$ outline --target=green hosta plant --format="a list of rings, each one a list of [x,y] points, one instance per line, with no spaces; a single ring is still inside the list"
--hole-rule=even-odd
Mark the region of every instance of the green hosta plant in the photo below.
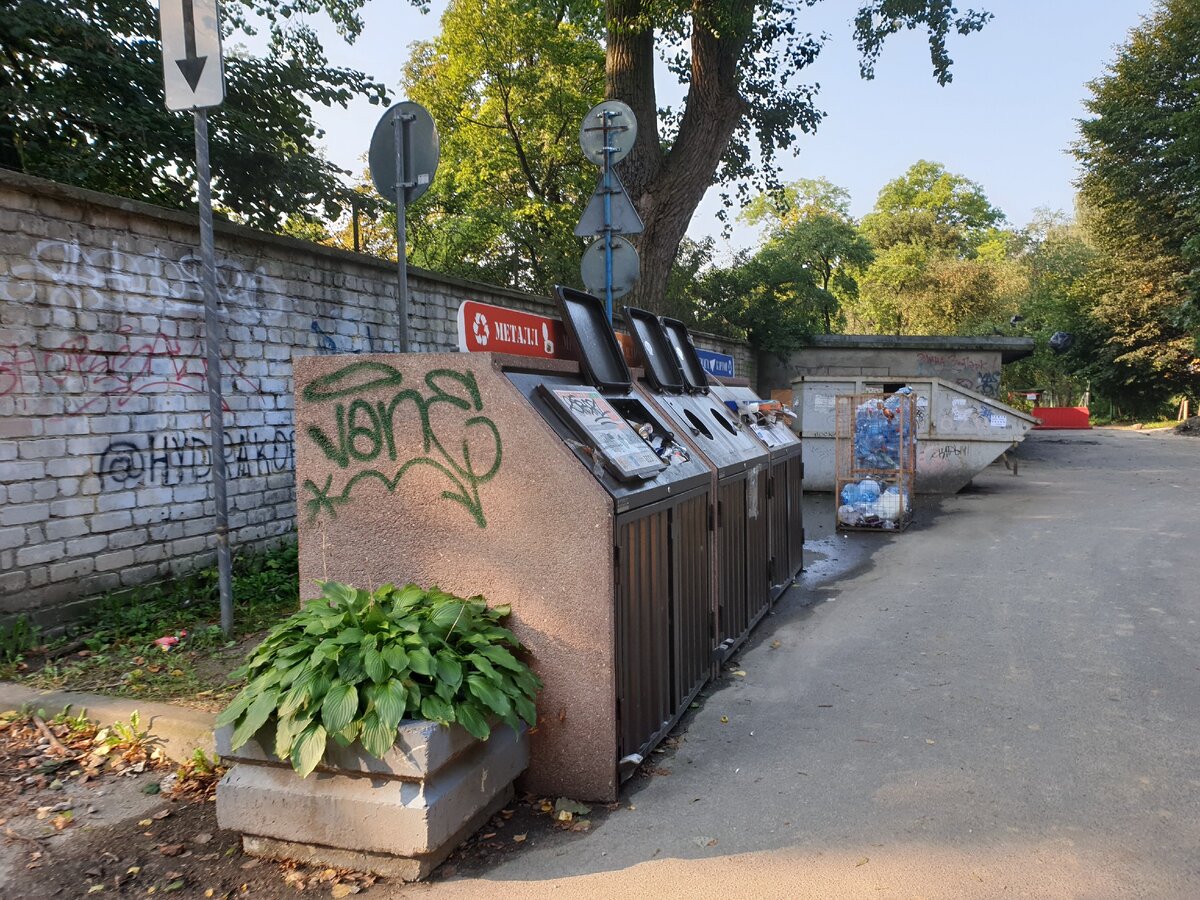
[[[488,607],[482,598],[463,599],[436,589],[387,585],[371,592],[334,582],[324,582],[322,598],[310,601],[271,631],[238,674],[247,678],[247,684],[217,719],[217,725],[235,725],[231,745],[236,751],[272,719],[275,725],[275,753],[305,777],[322,759],[329,737],[345,746],[357,740],[374,757],[382,757],[394,743],[399,723],[403,717],[429,719],[446,725],[456,721],[477,739],[488,739],[492,714],[516,729],[520,720],[535,725],[535,698],[542,682],[513,653],[521,644],[500,622],[511,613],[507,606]]]

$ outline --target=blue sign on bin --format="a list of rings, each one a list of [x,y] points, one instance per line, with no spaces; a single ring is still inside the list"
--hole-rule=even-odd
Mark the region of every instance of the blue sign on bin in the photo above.
[[[718,377],[733,377],[735,373],[734,368],[734,358],[730,355],[708,350],[697,348],[697,353],[706,372]]]

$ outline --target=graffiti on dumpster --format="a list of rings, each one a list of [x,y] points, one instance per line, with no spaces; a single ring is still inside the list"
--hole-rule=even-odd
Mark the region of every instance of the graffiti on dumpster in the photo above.
[[[323,514],[335,519],[339,508],[349,504],[357,486],[368,481],[377,482],[393,494],[405,475],[416,467],[431,467],[445,476],[451,486],[440,497],[463,506],[482,529],[487,525],[479,488],[498,474],[502,459],[502,441],[494,421],[482,414],[484,405],[474,375],[441,368],[426,373],[422,387],[404,387],[404,374],[388,364],[364,361],[352,363],[309,383],[302,391],[302,399],[323,409],[328,417],[326,426],[308,425],[307,434],[323,455],[348,474],[344,481],[328,474],[322,486],[305,478],[303,502],[312,522]]]

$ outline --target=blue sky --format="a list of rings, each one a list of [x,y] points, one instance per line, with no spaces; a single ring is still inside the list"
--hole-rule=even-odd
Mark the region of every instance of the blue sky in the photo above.
[[[850,24],[857,0],[826,0],[803,13],[806,30],[829,33],[830,39],[816,63],[807,70],[806,81],[820,83],[818,106],[828,114],[816,134],[800,136],[798,157],[783,157],[784,178],[825,177],[850,191],[855,215],[868,213],[880,188],[918,159],[932,159],[977,182],[1014,225],[1025,225],[1039,206],[1071,211],[1076,169],[1068,148],[1076,137],[1075,120],[1085,115],[1086,82],[1101,75],[1132,27],[1153,8],[1153,0],[963,0],[960,6],[984,7],[996,16],[981,33],[950,39],[954,81],[940,88],[931,75],[927,46],[918,34],[897,35],[886,45],[873,82],[860,79]],[[352,48],[318,22],[331,62],[363,69],[396,90],[410,42],[435,35],[442,3],[434,2],[432,14],[422,15],[401,0],[375,0],[364,10],[365,31]],[[358,172],[380,109],[361,101],[348,110],[318,108],[314,115],[326,132],[325,147],[331,161]],[[710,190],[692,222],[691,235],[719,234],[717,191]],[[734,247],[752,246],[755,234],[739,227],[732,238]],[[679,89],[660,84],[660,103]]]

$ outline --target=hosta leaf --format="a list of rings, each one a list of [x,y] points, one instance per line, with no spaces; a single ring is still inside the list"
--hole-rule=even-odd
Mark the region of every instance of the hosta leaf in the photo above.
[[[382,654],[373,648],[366,650],[363,654],[363,667],[371,680],[378,684],[383,682],[390,677],[390,668]]]
[[[355,589],[342,583],[329,581],[321,583],[324,596],[331,600],[343,605],[348,605],[352,604],[356,597],[356,593]]]
[[[393,679],[377,687],[373,697],[375,710],[380,721],[389,727],[394,731],[404,714],[408,700],[408,693],[403,683],[397,679]]]
[[[395,741],[396,735],[396,727],[389,727],[383,723],[375,713],[368,713],[363,722],[360,741],[367,752],[377,758],[382,758],[391,748]]]
[[[358,653],[350,652],[341,657],[338,662],[338,675],[339,679],[349,684],[356,684],[362,681],[366,676],[362,658]]]
[[[382,652],[383,658],[395,673],[405,673],[409,668],[408,656],[401,644],[397,643],[390,643]]]
[[[413,671],[426,676],[434,676],[436,669],[433,657],[429,652],[427,648],[423,646],[418,646],[411,649],[408,653],[408,660],[409,666]]]
[[[331,638],[334,642],[341,645],[361,643],[363,639],[363,632],[358,627],[352,627],[339,632],[336,636]]]
[[[499,646],[489,646],[479,650],[480,654],[486,657],[493,663],[514,672],[524,671],[525,667],[523,663],[516,659],[510,651],[503,647]]]
[[[361,731],[361,722],[356,720],[351,722],[345,729],[333,735],[334,739],[343,746],[348,746],[358,739]]]
[[[439,651],[436,656],[436,676],[439,682],[445,682],[455,689],[462,683],[462,667],[459,661],[448,651]]]
[[[473,736],[479,740],[487,740],[490,735],[490,727],[486,718],[475,704],[469,700],[455,705],[455,711],[456,721],[460,724]]]
[[[327,741],[325,728],[319,724],[314,724],[305,729],[293,742],[291,756],[292,766],[301,777],[307,777],[321,760],[324,754]]]
[[[434,684],[435,694],[445,700],[452,701],[458,691],[457,687],[443,680],[438,679]]]
[[[429,620],[440,629],[446,629],[455,625],[464,614],[465,606],[464,602],[446,602],[437,607],[429,616]]]
[[[518,714],[522,720],[532,727],[536,725],[536,705],[529,699],[523,695],[510,695],[510,699]]]
[[[311,715],[299,715],[297,716],[282,716],[277,719],[274,747],[274,754],[281,760],[287,761],[290,757],[292,747],[295,737],[311,724],[312,719]]]
[[[506,694],[485,678],[473,675],[467,678],[468,686],[471,693],[494,712],[502,717],[511,717],[513,713],[511,704]]]
[[[247,689],[243,689],[235,697],[228,707],[219,714],[216,719],[216,725],[219,727],[231,724],[249,707],[255,695]]]
[[[509,617],[511,614],[511,605],[507,604],[502,604],[491,608],[491,614],[490,618],[494,620],[500,620]]]
[[[355,686],[338,681],[331,685],[324,698],[321,711],[321,719],[327,732],[336,733],[346,728],[354,717],[358,707],[358,693]]]
[[[277,691],[272,688],[258,695],[249,706],[244,716],[236,727],[232,736],[231,746],[234,751],[244,745],[263,725],[276,708]]]
[[[454,720],[454,710],[450,703],[436,696],[428,696],[423,699],[420,709],[422,716],[427,719],[438,722],[444,725]]]
[[[502,682],[503,676],[492,666],[490,661],[479,653],[471,653],[467,657],[484,675],[494,683],[498,684]]]

